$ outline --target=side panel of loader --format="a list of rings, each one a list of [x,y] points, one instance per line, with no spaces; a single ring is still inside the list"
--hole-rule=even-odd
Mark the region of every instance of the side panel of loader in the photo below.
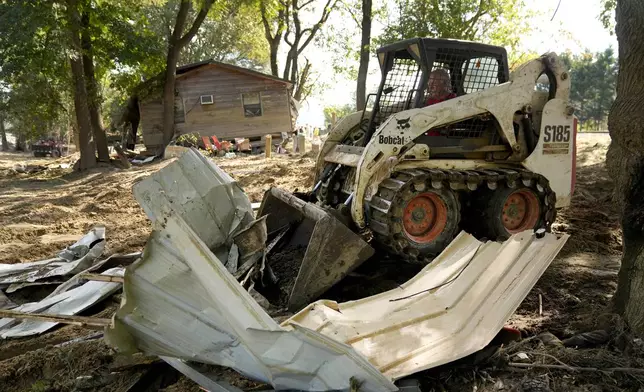
[[[573,167],[575,160],[575,138],[576,130],[574,124],[574,116],[567,112],[568,104],[560,99],[552,99],[544,106],[540,130],[540,138],[533,152],[522,163],[527,169],[545,176],[549,180],[551,188],[555,191],[557,198],[556,207],[564,207],[569,205],[574,181]]]

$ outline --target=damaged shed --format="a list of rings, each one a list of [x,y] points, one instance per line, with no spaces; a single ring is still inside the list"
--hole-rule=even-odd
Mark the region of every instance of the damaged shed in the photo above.
[[[264,136],[270,133],[275,140],[280,140],[282,132],[292,131],[291,101],[289,90],[292,84],[286,80],[245,68],[210,60],[177,67],[176,75],[174,120],[176,136],[195,132],[202,136],[216,136],[221,140],[232,140],[236,138],[249,138],[252,144],[261,144]],[[163,143],[163,102],[161,89],[157,88],[145,97],[139,97],[140,124],[144,143],[148,149],[154,149]]]

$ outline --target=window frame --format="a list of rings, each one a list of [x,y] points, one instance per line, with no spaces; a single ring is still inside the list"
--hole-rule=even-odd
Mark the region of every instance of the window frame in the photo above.
[[[260,91],[241,93],[241,100],[242,110],[245,118],[263,117],[264,113],[263,104],[262,100],[262,96]],[[250,95],[255,93],[257,96],[258,103],[250,104],[246,104],[244,97],[246,95]],[[247,106],[252,106],[255,110],[259,108],[259,114],[248,114],[247,110]],[[249,109],[252,110],[254,109]]]
[[[200,95],[199,100],[201,105],[213,105],[214,103],[214,95],[210,94],[205,94],[207,95]],[[208,97],[210,98],[210,102],[204,102],[203,99],[204,97]]]

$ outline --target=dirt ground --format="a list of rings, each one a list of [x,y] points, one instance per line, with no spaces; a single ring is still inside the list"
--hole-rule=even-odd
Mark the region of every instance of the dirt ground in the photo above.
[[[578,164],[576,190],[570,207],[559,211],[553,231],[572,235],[565,247],[508,323],[522,332],[524,347],[510,346],[496,356],[499,366],[489,365],[440,368],[419,376],[426,390],[473,390],[477,391],[514,390],[527,380],[543,381],[554,391],[638,390],[644,383],[644,377],[610,373],[591,374],[549,369],[512,369],[502,366],[516,351],[527,352],[531,362],[554,364],[562,361],[571,366],[642,367],[640,352],[624,342],[622,324],[607,312],[615,289],[621,253],[621,240],[617,212],[611,200],[612,183],[604,165],[604,157],[609,141],[608,134],[582,135],[578,136]],[[104,255],[142,250],[150,230],[149,221],[132,196],[131,187],[135,182],[168,164],[172,159],[124,170],[107,165],[81,175],[65,165],[73,162],[73,157],[56,159],[35,158],[22,154],[0,153],[0,263],[17,263],[48,258],[98,224],[106,225],[107,245]],[[65,326],[34,338],[0,341],[0,391],[144,390],[199,391],[198,386],[162,364],[140,366],[114,371],[122,359],[99,339],[58,347],[54,346],[72,339],[96,333],[79,327]],[[294,155],[267,160],[260,156],[239,157],[232,159],[216,158],[215,162],[237,180],[253,202],[260,201],[265,190],[274,185],[293,191],[309,189],[313,184],[314,157]],[[560,339],[597,328],[611,328],[616,334],[598,351],[557,348],[549,351],[530,338],[548,330]],[[108,317],[117,305],[111,299],[83,313]],[[141,389],[129,389],[139,381],[150,377],[151,373],[169,375]],[[15,165],[44,165],[49,169],[36,173],[16,173]],[[243,387],[243,380],[222,369],[221,375]],[[338,298],[349,298],[352,294],[336,293]]]
[[[83,174],[72,171],[71,167],[63,169],[59,167],[72,161],[71,157],[57,159],[35,158],[26,154],[0,153],[0,263],[14,263],[32,261],[50,257],[65,246],[75,241],[97,224],[106,225],[107,247],[105,254],[130,252],[141,250],[151,230],[146,216],[132,195],[131,188],[135,182],[162,168],[174,159],[170,159],[122,171],[108,164]],[[272,185],[291,190],[311,188],[314,176],[314,159],[306,156],[284,156],[274,157],[269,161],[260,156],[250,156],[231,159],[215,158],[216,163],[238,181],[253,203],[261,201],[264,191]],[[50,169],[37,173],[18,173],[13,170],[18,165],[41,165]]]

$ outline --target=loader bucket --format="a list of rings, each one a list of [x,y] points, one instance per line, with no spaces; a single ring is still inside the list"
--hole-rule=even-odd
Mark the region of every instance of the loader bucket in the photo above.
[[[318,206],[304,201],[285,191],[277,188],[271,188],[264,195],[257,217],[266,216],[266,225],[270,244],[272,235],[289,231],[281,242],[280,249],[301,249],[293,253],[296,257],[288,261],[290,265],[285,268],[271,265],[271,249],[268,250],[267,263],[272,269],[282,287],[288,291],[288,310],[298,310],[317,298],[371,256],[374,252],[373,248],[333,216]],[[297,269],[300,264],[294,282],[286,276],[280,276],[280,272],[286,269],[293,271]],[[302,258],[296,256],[303,254]]]

